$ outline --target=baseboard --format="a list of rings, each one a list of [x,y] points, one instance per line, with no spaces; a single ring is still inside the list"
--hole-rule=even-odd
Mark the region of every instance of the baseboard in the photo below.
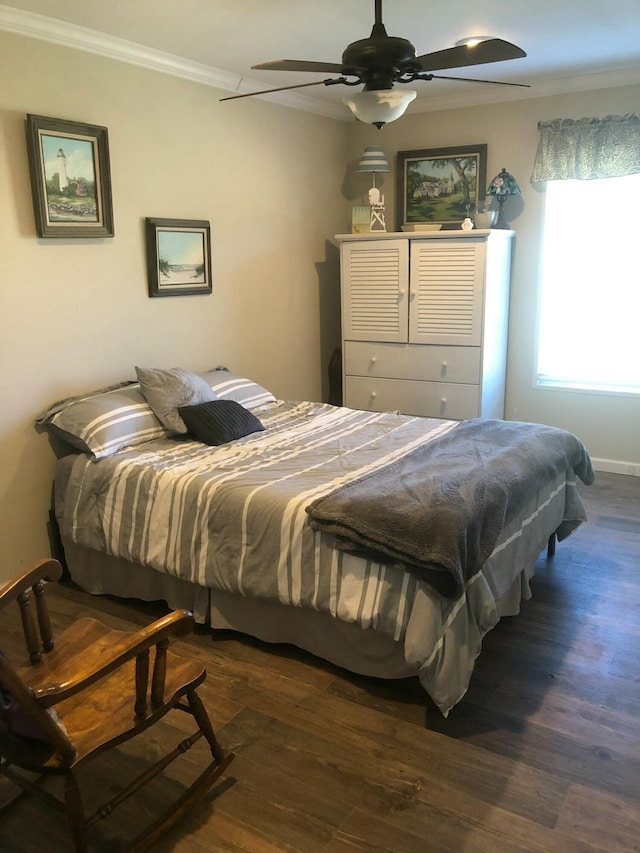
[[[636,476],[640,476],[640,463],[628,462],[616,460],[592,458],[591,460],[595,470],[603,472]]]

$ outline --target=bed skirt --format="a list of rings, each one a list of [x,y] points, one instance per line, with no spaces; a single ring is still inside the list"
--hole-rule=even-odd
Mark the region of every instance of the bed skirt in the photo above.
[[[283,605],[276,602],[244,598],[221,591],[213,591],[143,566],[70,543],[65,543],[65,555],[72,580],[90,594],[106,594],[146,601],[163,600],[172,609],[189,609],[199,625],[209,623],[211,628],[233,630],[273,644],[290,644],[303,649],[337,666],[362,675],[390,679],[399,679],[418,675],[420,665],[406,661],[404,644],[370,629],[364,630],[356,624],[341,621],[314,610]],[[517,577],[501,597],[495,601],[499,618],[519,614],[522,600],[530,598],[529,580],[534,575],[534,564],[530,564]]]
[[[173,609],[190,609],[199,624],[210,624],[212,629],[231,629],[273,644],[290,643],[346,670],[363,675],[389,679],[418,676],[422,686],[445,716],[466,692],[485,635],[503,618],[519,614],[522,601],[531,597],[529,582],[534,574],[536,561],[556,530],[561,540],[583,515],[582,505],[575,500],[575,480],[560,476],[534,495],[522,513],[504,528],[499,544],[481,570],[467,582],[463,596],[454,602],[435,595],[423,584],[415,591],[404,635],[396,638],[378,630],[307,607],[297,607],[269,599],[244,597],[194,584],[170,574],[62,540],[67,567],[73,581],[88,592],[151,601],[163,600]]]

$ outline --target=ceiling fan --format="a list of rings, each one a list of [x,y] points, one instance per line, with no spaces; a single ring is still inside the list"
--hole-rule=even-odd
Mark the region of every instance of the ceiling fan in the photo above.
[[[525,51],[512,43],[496,38],[488,38],[417,56],[415,48],[409,40],[388,35],[382,20],[382,0],[374,0],[375,21],[369,37],[350,43],[343,52],[341,63],[283,59],[253,65],[254,70],[270,70],[331,73],[340,76],[312,82],[285,86],[224,97],[222,101],[230,100],[292,89],[321,85],[329,86],[339,84],[352,87],[364,84],[364,90],[343,99],[357,118],[380,128],[386,123],[399,118],[416,95],[414,90],[393,89],[395,83],[404,84],[419,80],[443,79],[526,87],[527,84],[446,76],[432,72],[448,69],[468,67],[526,57]]]

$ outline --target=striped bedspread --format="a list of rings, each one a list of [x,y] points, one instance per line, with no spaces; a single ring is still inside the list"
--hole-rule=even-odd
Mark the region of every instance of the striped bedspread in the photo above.
[[[97,461],[80,453],[70,468],[59,522],[64,540],[144,565],[210,589],[313,609],[405,643],[405,658],[415,664],[424,685],[444,711],[464,693],[482,635],[500,619],[496,602],[540,552],[550,534],[567,516],[576,524],[585,517],[570,470],[531,496],[521,517],[514,519],[483,573],[470,580],[462,598],[452,602],[434,594],[413,574],[335,549],[331,534],[311,529],[306,509],[313,501],[455,431],[458,422],[359,411],[306,402],[294,403],[278,402],[255,411],[266,430],[215,448],[184,438],[161,438]],[[454,632],[468,651],[469,663],[460,664],[453,639]]]
[[[66,492],[61,527],[63,536],[73,542],[172,574],[200,585],[250,597],[265,598],[296,606],[306,606],[381,629],[394,638],[402,634],[406,613],[403,603],[416,584],[406,573],[370,562],[351,559],[331,547],[331,536],[310,530],[306,510],[307,504],[338,487],[444,435],[456,426],[455,422],[358,411],[318,404],[281,402],[255,412],[267,429],[241,440],[215,448],[185,439],[159,439],[95,462],[80,454],[73,464]],[[346,559],[350,571],[342,571]]]

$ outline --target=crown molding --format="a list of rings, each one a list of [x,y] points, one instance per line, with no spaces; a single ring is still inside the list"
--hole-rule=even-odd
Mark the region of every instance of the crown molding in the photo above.
[[[91,53],[171,75],[236,94],[242,94],[263,89],[264,84],[205,64],[194,62],[172,54],[152,49],[131,41],[49,17],[0,4],[0,29],[20,35]],[[418,98],[412,104],[407,116],[436,111],[593,90],[640,83],[640,67],[633,66],[569,77],[540,78],[528,89],[503,87],[499,86],[462,93]],[[297,91],[285,91],[255,96],[267,101],[338,120],[353,121],[353,116],[347,108],[339,104],[309,97]],[[423,90],[428,94],[428,81]]]
[[[527,89],[516,87],[493,87],[476,92],[468,91],[459,95],[447,95],[430,98],[424,97],[420,98],[420,91],[417,99],[413,101],[406,115],[424,113],[443,110],[486,105],[496,103],[596,90],[628,85],[636,85],[640,83],[640,66],[631,66],[624,68],[617,68],[604,71],[568,77],[557,77],[539,78]]]
[[[210,66],[185,59],[172,54],[152,49],[130,41],[49,17],[0,4],[0,29],[20,35],[87,52],[179,77],[198,83],[238,94],[264,89],[264,84]],[[297,92],[277,92],[258,96],[267,101],[332,118],[351,120],[351,114],[345,107],[311,98]]]

